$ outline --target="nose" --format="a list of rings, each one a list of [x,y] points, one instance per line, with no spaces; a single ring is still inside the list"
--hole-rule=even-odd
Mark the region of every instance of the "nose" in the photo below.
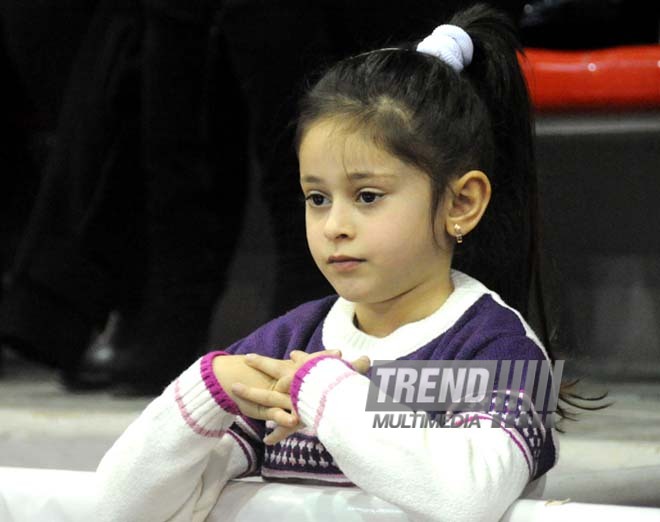
[[[350,205],[335,201],[332,205],[328,213],[324,226],[324,234],[327,239],[331,241],[342,239],[352,238],[356,232],[352,218],[352,209]]]

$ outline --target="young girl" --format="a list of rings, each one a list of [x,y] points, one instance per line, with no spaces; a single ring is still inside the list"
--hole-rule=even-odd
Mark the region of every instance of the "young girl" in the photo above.
[[[416,520],[497,520],[530,482],[548,471],[558,458],[552,430],[536,422],[534,427],[376,429],[365,407],[368,389],[367,360],[548,360],[548,354],[525,320],[530,284],[536,268],[536,189],[529,104],[516,53],[520,48],[508,19],[489,7],[478,5],[459,13],[414,47],[380,49],[343,60],[328,71],[302,100],[297,137],[301,184],[306,203],[307,236],[313,259],[338,294],[305,304],[272,321],[221,352],[208,353],[173,382],[124,433],[98,465],[100,503],[97,513],[103,520],[204,521],[228,479],[257,474],[269,480],[292,480],[335,485],[355,485],[398,506]],[[482,411],[480,427],[487,427],[492,416]]]

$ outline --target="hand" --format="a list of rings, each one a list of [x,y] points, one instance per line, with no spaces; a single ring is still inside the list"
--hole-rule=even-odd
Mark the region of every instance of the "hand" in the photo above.
[[[266,407],[243,399],[233,391],[233,385],[239,382],[250,387],[266,391],[275,389],[276,379],[257,369],[253,368],[247,364],[247,356],[241,355],[225,355],[227,356],[216,357],[213,362],[213,371],[223,389],[237,405],[243,415],[256,419],[271,420],[282,426],[295,426],[298,422],[297,416],[286,411],[287,409],[291,410],[288,389],[279,398],[281,402],[275,402],[282,407]],[[315,355],[338,355],[339,351],[323,351]],[[290,361],[272,360],[281,363],[294,364]],[[273,400],[278,398],[274,395]]]
[[[257,419],[272,420],[281,425],[293,425],[297,424],[297,418],[289,414],[280,408],[274,409],[267,409],[244,400],[232,391],[234,383],[241,382],[251,387],[268,390],[274,387],[276,380],[260,371],[249,366],[246,362],[246,355],[227,355],[226,356],[216,357],[213,362],[213,370],[219,383],[225,391],[236,404],[243,415]]]
[[[302,425],[299,421],[295,426],[289,427],[278,425],[275,428],[268,436],[264,438],[264,442],[268,445],[275,444],[284,439],[301,428]],[[298,365],[298,368],[310,359],[318,356],[324,352],[310,354],[300,351],[293,351],[290,355],[291,359]],[[370,367],[370,359],[366,356],[362,356],[350,363],[354,370],[361,374],[366,374]],[[279,390],[286,389],[286,392],[289,393],[292,377],[289,379],[279,379],[276,386]],[[342,355],[339,352],[338,356]]]
[[[309,354],[297,351],[298,356],[296,360],[292,359],[277,359],[255,354],[249,354],[245,356],[244,360],[247,365],[271,381],[268,386],[256,385],[252,383],[234,382],[231,387],[232,394],[237,397],[237,402],[242,412],[253,418],[271,420],[278,424],[277,433],[284,433],[283,429],[287,429],[287,435],[299,429],[299,420],[294,412],[289,393],[291,383],[297,369],[310,359],[326,355],[339,356],[340,352],[336,350],[328,350]],[[271,444],[271,436],[264,440]]]
[[[258,407],[270,412],[271,418],[277,416],[281,418],[287,412],[275,413],[277,409],[292,411],[293,409],[289,393],[291,384],[297,370],[308,361],[322,355],[333,355],[339,357],[342,352],[329,350],[310,354],[300,351],[294,351],[290,353],[291,360],[280,360],[257,355],[246,356],[246,361],[248,365],[273,378],[275,385],[268,390],[261,388],[251,387],[238,383],[233,386],[232,391],[241,398],[254,403]],[[276,429],[263,440],[267,444],[275,444],[297,430],[302,426],[296,418],[295,424],[278,423]],[[371,365],[368,357],[362,356],[350,364],[358,372],[362,374],[366,373]],[[289,415],[295,416],[295,412]]]

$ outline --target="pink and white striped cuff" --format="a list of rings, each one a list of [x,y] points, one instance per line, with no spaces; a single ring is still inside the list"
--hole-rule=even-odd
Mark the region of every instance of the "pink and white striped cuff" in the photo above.
[[[230,354],[222,351],[215,351],[209,353],[202,357],[200,366],[201,376],[209,392],[219,406],[226,412],[239,416],[241,412],[235,402],[222,387],[217,378],[213,370],[213,362],[216,357]]]
[[[321,356],[310,360],[297,370],[291,386],[290,393],[293,407],[305,426],[316,432],[323,415],[328,398],[332,391],[346,379],[359,374],[345,361],[336,357],[328,356]]]

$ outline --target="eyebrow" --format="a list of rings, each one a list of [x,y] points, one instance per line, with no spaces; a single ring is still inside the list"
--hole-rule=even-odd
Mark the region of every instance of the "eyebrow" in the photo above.
[[[347,176],[351,181],[360,181],[368,179],[376,179],[380,178],[385,179],[390,179],[396,177],[396,174],[382,173],[356,172],[352,173],[348,173]],[[316,176],[311,175],[301,176],[301,182],[308,183],[321,183],[324,181],[322,179]]]

